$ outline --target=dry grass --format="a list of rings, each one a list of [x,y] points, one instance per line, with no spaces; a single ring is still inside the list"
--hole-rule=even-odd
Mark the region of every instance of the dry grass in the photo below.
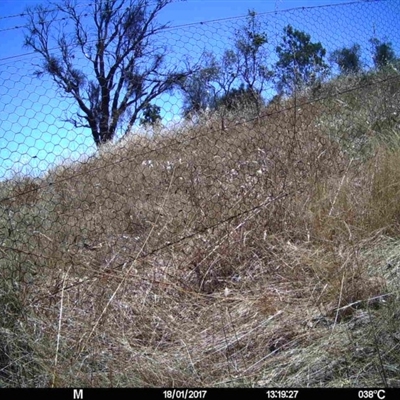
[[[400,305],[399,296],[400,149],[378,141],[365,157],[356,157],[349,149],[351,120],[341,121],[337,93],[334,98],[311,102],[307,96],[282,102],[279,110],[266,109],[256,121],[230,120],[214,116],[194,126],[159,133],[151,137],[133,137],[115,146],[108,146],[94,159],[53,170],[40,182],[2,184],[2,242],[0,249],[1,284],[0,386],[128,386],[132,387],[191,386],[204,387],[263,386],[276,387],[399,386]],[[353,103],[353,125],[359,123],[374,104]],[[379,87],[370,84],[371,102],[379,100]],[[338,136],[341,125],[346,134],[345,144]],[[387,129],[399,131],[395,121]]]

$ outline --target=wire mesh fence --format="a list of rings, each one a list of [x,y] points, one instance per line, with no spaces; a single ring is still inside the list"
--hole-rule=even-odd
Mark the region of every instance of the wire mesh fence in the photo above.
[[[73,128],[65,119],[78,110],[70,98],[61,97],[50,80],[33,78],[31,65],[37,61],[26,58],[1,65],[0,78],[2,82],[0,112],[8,117],[0,122],[1,132],[0,252],[2,296],[12,298],[16,308],[4,311],[4,326],[11,326],[19,304],[29,305],[47,318],[34,322],[45,332],[57,332],[58,305],[68,292],[63,307],[73,328],[63,346],[70,346],[87,358],[92,337],[105,342],[111,338],[99,338],[97,332],[100,325],[114,331],[125,325],[123,321],[139,317],[134,310],[131,316],[123,306],[132,295],[144,302],[167,298],[176,305],[189,292],[211,295],[239,283],[244,276],[261,274],[261,260],[273,251],[268,246],[278,234],[292,241],[309,239],[322,222],[318,217],[309,215],[308,206],[321,197],[332,177],[353,175],[354,183],[364,189],[364,177],[358,174],[358,165],[365,163],[375,154],[377,143],[394,143],[400,125],[400,76],[396,59],[380,68],[374,67],[370,39],[378,37],[397,46],[400,34],[398,26],[389,22],[389,15],[399,15],[400,6],[391,0],[299,9],[254,16],[253,22],[265,24],[267,40],[264,49],[270,74],[252,82],[263,98],[262,104],[242,99],[237,107],[214,105],[223,88],[222,79],[209,79],[202,93],[204,103],[184,117],[185,91],[163,94],[157,101],[163,115],[162,123],[144,126],[136,123],[125,136],[96,149],[90,131],[85,128]],[[277,47],[282,45],[284,28],[290,25],[310,35],[311,41],[321,43],[331,53],[338,48],[361,44],[360,70],[344,74],[334,62],[319,72],[308,63],[302,72],[301,84],[294,83],[287,91],[278,91]],[[220,61],[239,33],[237,29],[248,21],[247,17],[192,24],[159,32],[161,43],[170,43],[170,64],[184,65],[182,59],[195,64],[211,53]],[[159,331],[155,330],[152,318],[143,314],[131,337],[150,346],[159,346],[171,329],[158,320]],[[200,355],[193,347],[193,357],[211,362],[210,379],[217,374],[221,354]],[[238,369],[247,370],[246,360],[232,349]],[[255,320],[246,326],[253,334],[266,328]],[[325,205],[326,215],[335,215],[335,199]],[[301,66],[294,53],[295,64],[289,76],[295,76]],[[230,87],[237,89],[241,82],[237,74]],[[327,235],[334,239],[335,227],[327,226]],[[82,319],[89,321],[89,328],[81,329]]]

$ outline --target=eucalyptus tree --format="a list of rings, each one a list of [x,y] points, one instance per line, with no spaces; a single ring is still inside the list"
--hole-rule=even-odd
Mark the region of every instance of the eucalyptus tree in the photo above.
[[[344,47],[336,50],[332,53],[330,57],[331,61],[332,61],[338,65],[341,74],[359,73],[362,69],[361,54],[361,50],[360,45],[354,44],[350,47]]]
[[[279,93],[286,93],[290,94],[303,87],[307,87],[312,86],[324,77],[329,67],[325,62],[326,50],[320,42],[313,42],[310,35],[308,33],[295,29],[291,25],[287,25],[284,29],[281,43],[276,47],[276,51],[278,58],[276,65],[276,71],[277,88]]]
[[[159,108],[153,106],[152,102],[162,94],[172,90],[175,84],[185,76],[185,72],[178,71],[176,66],[170,69],[166,65],[167,48],[158,39],[168,24],[157,23],[159,13],[175,0],[94,0],[88,4],[73,0],[63,0],[59,3],[48,3],[27,8],[27,26],[25,36],[25,46],[38,53],[42,61],[36,72],[36,76],[49,75],[60,91],[69,98],[73,99],[78,107],[78,112],[66,120],[76,127],[85,127],[90,129],[94,142],[98,147],[114,138],[119,126],[126,135],[138,119],[143,116],[145,121],[158,119]]]

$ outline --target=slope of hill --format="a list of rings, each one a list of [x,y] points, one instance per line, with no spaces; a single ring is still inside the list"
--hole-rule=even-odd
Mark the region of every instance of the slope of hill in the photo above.
[[[248,120],[246,110],[235,116],[214,115],[193,126],[129,139],[104,149],[96,158],[52,170],[41,180],[19,178],[1,185],[0,310],[0,386],[102,386],[157,387],[166,386],[227,387],[372,387],[399,386],[400,306],[399,294],[400,274],[400,148],[397,143],[400,130],[400,81],[396,69],[360,77],[340,78],[323,86],[319,92],[279,101],[267,107],[259,118]]]

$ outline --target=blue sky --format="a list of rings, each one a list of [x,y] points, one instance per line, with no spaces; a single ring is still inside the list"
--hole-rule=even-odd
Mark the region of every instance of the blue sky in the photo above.
[[[279,42],[283,27],[290,23],[296,28],[310,33],[313,41],[320,41],[329,52],[341,47],[358,43],[362,46],[364,63],[371,63],[368,40],[374,33],[378,38],[392,41],[396,53],[400,56],[400,6],[397,0],[358,4],[354,2],[339,0],[266,0],[262,1],[222,0],[189,0],[170,4],[160,13],[160,22],[167,22],[177,27],[166,32],[165,38],[171,46],[170,61],[178,64],[187,57],[195,59],[206,49],[220,55],[232,40],[234,30],[246,21],[234,17],[246,16],[248,9],[254,9],[261,18],[266,23],[271,54]],[[75,110],[74,103],[59,94],[49,78],[39,80],[32,75],[34,62],[40,63],[40,59],[30,54],[30,50],[22,47],[24,18],[19,16],[27,6],[38,4],[49,5],[47,1],[0,0],[0,181],[17,173],[36,176],[66,159],[77,159],[80,155],[91,155],[96,150],[89,130],[74,128],[64,120]],[[163,110],[164,116],[178,118],[180,104],[178,97],[164,96],[156,102]],[[79,4],[86,5],[91,1],[87,0]],[[303,10],[298,7],[314,7]],[[332,7],[319,7],[328,4]]]

